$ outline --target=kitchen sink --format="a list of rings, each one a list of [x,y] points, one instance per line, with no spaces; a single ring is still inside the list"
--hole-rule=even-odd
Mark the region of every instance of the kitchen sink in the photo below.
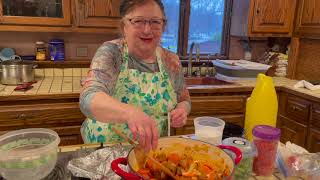
[[[185,77],[185,82],[187,86],[200,85],[220,85],[218,86],[223,85],[233,85],[234,83],[227,82],[222,80],[217,79],[214,77]]]

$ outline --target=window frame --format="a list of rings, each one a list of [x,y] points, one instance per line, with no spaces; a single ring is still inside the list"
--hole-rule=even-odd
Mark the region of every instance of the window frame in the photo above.
[[[178,42],[177,53],[180,58],[180,59],[184,60],[188,59],[189,54],[188,53],[188,42],[189,26],[189,22],[191,7],[191,0],[180,0],[180,11],[179,26],[178,31],[179,33],[178,38]],[[232,4],[233,0],[225,0],[224,15],[223,33],[222,38],[221,53],[217,53],[213,56],[211,56],[211,58],[228,59],[230,40],[230,32],[231,22],[232,8]],[[202,53],[200,59],[207,59],[208,54],[206,54]]]

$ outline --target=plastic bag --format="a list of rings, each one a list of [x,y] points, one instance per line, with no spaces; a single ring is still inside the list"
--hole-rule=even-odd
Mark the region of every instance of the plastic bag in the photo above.
[[[319,180],[320,178],[320,153],[310,153],[301,147],[296,145],[289,142],[287,142],[286,145],[279,145],[278,148],[276,163],[278,168],[282,174],[286,177],[300,177],[304,179],[311,180]]]

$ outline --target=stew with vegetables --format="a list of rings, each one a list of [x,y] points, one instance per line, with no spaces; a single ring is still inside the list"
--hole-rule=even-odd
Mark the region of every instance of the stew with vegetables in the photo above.
[[[226,163],[224,159],[218,155],[214,157],[208,153],[210,146],[205,144],[201,145],[190,145],[175,143],[169,147],[161,148],[155,151],[150,152],[152,156],[160,162],[165,166],[180,180],[205,180],[222,180],[226,177],[230,176],[231,172],[230,168]],[[147,159],[142,169],[138,169],[138,173],[147,179],[158,179],[162,180],[171,178],[161,171],[161,169],[149,159]]]

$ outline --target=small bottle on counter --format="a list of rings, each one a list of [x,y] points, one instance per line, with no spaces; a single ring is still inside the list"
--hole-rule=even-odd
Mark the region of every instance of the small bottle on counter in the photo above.
[[[36,56],[36,60],[41,61],[47,60],[46,59],[46,50],[45,43],[41,41],[37,41],[36,44],[36,54],[35,52]]]

